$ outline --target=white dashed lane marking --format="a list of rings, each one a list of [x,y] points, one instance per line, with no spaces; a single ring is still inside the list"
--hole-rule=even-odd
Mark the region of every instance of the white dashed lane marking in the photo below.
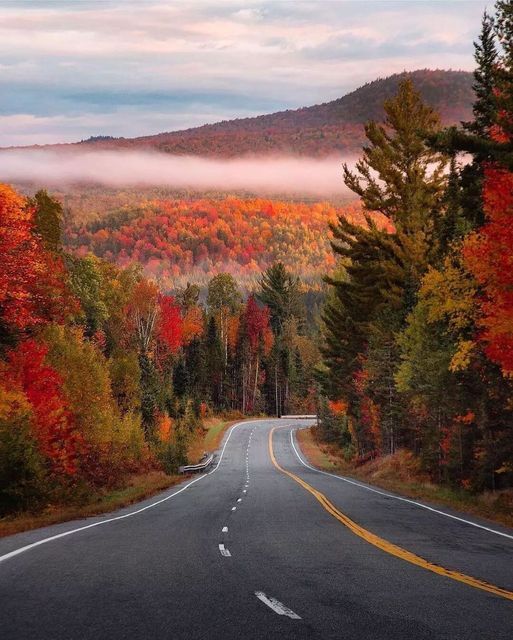
[[[228,549],[225,548],[224,544],[219,544],[219,550],[222,556],[227,557],[231,557],[231,554]]]
[[[270,608],[276,613],[280,615],[286,616],[292,619],[300,620],[302,618],[300,616],[277,600],[277,599],[268,596],[264,593],[260,591],[256,591],[255,595],[259,600],[265,604]]]

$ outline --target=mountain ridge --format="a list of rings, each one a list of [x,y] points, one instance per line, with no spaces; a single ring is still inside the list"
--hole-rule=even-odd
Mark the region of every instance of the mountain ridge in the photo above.
[[[27,148],[62,149],[73,150],[79,148],[138,150],[152,150],[179,155],[199,155],[209,157],[234,157],[248,155],[298,155],[323,157],[338,153],[358,153],[364,141],[363,124],[369,120],[381,120],[383,113],[383,101],[394,94],[400,81],[408,77],[412,79],[427,103],[439,111],[443,124],[455,124],[471,117],[474,94],[472,89],[473,75],[467,71],[422,69],[411,72],[404,72],[371,81],[335,100],[293,110],[287,110],[251,117],[233,119],[186,129],[130,138],[99,135],[78,142],[49,145],[35,145]]]

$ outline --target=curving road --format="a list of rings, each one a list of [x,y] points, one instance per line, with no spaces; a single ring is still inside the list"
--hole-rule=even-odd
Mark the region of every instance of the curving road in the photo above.
[[[103,516],[46,528],[0,539],[0,636],[2,640],[161,639],[289,639],[315,638],[401,640],[448,639],[510,640],[513,636],[513,530],[483,521],[417,503],[312,469],[300,457],[293,433],[302,420],[263,420],[237,424],[226,436],[213,470],[140,504]]]

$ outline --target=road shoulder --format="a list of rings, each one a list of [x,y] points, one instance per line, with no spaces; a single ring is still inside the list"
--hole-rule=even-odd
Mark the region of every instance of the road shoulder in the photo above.
[[[499,523],[513,528],[513,512],[509,503],[510,496],[498,493],[494,496],[489,494],[475,496],[463,491],[457,491],[430,483],[423,479],[399,477],[401,474],[394,476],[393,472],[380,473],[380,464],[368,464],[358,467],[344,460],[341,452],[334,447],[321,442],[316,437],[311,428],[305,428],[297,431],[297,441],[304,457],[311,465],[319,469],[330,473],[355,479],[384,490],[393,492],[404,497],[419,500],[428,501],[432,504],[452,508],[464,514],[477,516],[491,522]]]

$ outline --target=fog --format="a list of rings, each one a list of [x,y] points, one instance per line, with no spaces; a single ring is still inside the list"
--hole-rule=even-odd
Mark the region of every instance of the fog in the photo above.
[[[320,197],[348,193],[342,181],[342,158],[321,159],[282,157],[271,158],[211,159],[192,156],[176,156],[153,152],[97,151],[59,152],[47,150],[7,150],[0,153],[0,182],[28,182],[51,187],[82,183],[94,183],[112,187],[135,186],[162,186],[203,190],[222,190],[245,191],[264,194],[283,193],[312,195]]]

